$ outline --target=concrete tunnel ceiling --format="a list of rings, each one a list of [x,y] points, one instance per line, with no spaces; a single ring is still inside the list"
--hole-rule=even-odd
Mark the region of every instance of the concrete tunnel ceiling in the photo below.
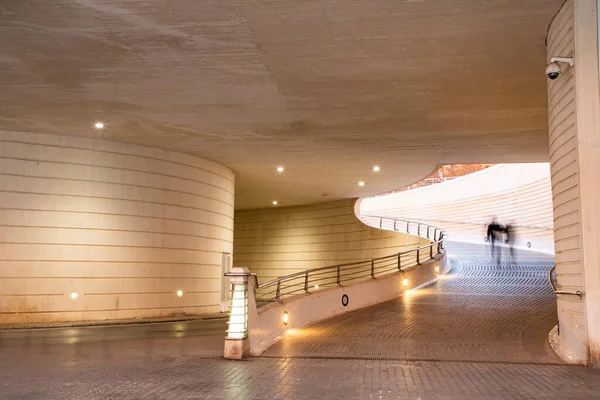
[[[236,209],[268,207],[274,199],[281,205],[293,205],[374,194],[408,184],[430,173],[438,163],[537,162],[548,160],[545,32],[563,0],[337,0],[195,0],[149,1],[127,0],[4,0],[0,5],[0,130],[94,137],[173,150],[211,159],[232,169],[236,175]],[[94,130],[96,120],[107,124],[103,130]],[[274,171],[279,164],[287,168],[282,175]],[[376,164],[383,169],[377,174],[370,169]]]

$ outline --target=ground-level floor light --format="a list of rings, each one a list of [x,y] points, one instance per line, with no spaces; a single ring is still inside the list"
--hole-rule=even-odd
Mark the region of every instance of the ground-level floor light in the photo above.
[[[409,279],[405,278],[403,280],[403,285],[406,287],[408,287],[408,280]]]
[[[284,325],[287,325],[289,322],[289,315],[287,311],[286,310],[283,314],[283,321]]]
[[[439,273],[439,266],[436,266],[435,268],[435,272],[438,273]]]

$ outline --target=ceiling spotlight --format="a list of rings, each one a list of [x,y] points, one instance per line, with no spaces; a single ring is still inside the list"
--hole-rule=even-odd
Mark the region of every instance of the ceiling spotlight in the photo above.
[[[276,200],[271,203],[274,205],[278,205],[278,200],[277,202]]]
[[[177,290],[176,294],[177,296],[177,297],[181,298],[183,295],[184,294],[182,290]]]
[[[278,173],[284,172],[284,168],[283,166],[279,166],[278,168],[277,166],[277,172],[280,172]]]
[[[361,181],[357,184],[360,186],[365,186],[365,182],[363,181]]]
[[[374,166],[373,169],[373,171],[378,172],[382,169],[378,166]]]
[[[79,298],[79,294],[77,292],[73,291],[72,293],[71,291],[70,298],[73,300],[75,300]]]
[[[101,122],[96,122],[94,125],[95,128],[98,129],[102,129],[104,128],[104,124]]]

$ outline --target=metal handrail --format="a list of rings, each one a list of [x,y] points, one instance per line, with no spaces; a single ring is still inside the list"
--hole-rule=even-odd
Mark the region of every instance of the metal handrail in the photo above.
[[[315,268],[272,279],[256,286],[256,299],[258,307],[276,301],[280,301],[284,298],[302,293],[309,293],[322,287],[335,287],[350,282],[354,283],[361,280],[374,279],[380,276],[396,272],[400,272],[433,258],[443,250],[443,243],[447,236],[442,229],[423,223],[384,217],[367,216],[361,218],[365,224],[383,229],[398,231],[403,230],[410,234],[414,232],[419,236],[432,240],[430,244],[402,252],[395,253],[391,255],[353,262]]]
[[[557,295],[561,294],[566,295],[573,295],[578,296],[581,300],[583,293],[580,291],[571,292],[567,291],[561,291],[557,290],[557,279],[552,275],[555,275],[556,271],[556,265],[555,265],[550,269],[549,274],[549,280],[552,287],[554,293]]]

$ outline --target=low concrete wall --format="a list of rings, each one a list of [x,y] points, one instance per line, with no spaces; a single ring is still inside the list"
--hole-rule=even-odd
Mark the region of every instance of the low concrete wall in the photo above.
[[[300,328],[331,317],[397,298],[407,290],[432,283],[438,277],[434,267],[439,267],[439,273],[444,274],[450,271],[450,263],[444,251],[436,257],[420,265],[406,269],[401,272],[386,275],[347,286],[342,286],[297,296],[257,309],[254,294],[254,281],[251,280],[249,288],[249,312],[248,327],[251,355],[259,355],[270,346],[281,339],[289,329]],[[286,326],[283,322],[283,315],[286,310],[289,316],[289,321]],[[348,298],[347,306],[342,305],[342,298],[345,294]],[[408,279],[408,286],[404,287],[404,278]]]

